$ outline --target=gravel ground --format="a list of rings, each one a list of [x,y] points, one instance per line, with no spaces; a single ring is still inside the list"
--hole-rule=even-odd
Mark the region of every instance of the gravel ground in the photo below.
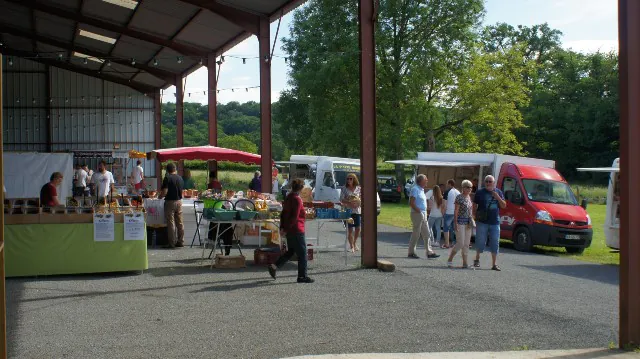
[[[264,268],[252,266],[253,249],[247,249],[248,267],[241,270],[219,270],[200,265],[201,250],[186,248],[179,250],[149,249],[150,269],[143,273],[7,279],[9,355],[16,358],[273,358],[312,354],[343,353],[380,353],[513,350],[517,348],[552,349],[606,347],[617,340],[618,320],[618,267],[597,265],[549,256],[524,254],[505,249],[499,258],[503,272],[488,271],[489,256],[484,257],[481,270],[446,269],[445,250],[438,250],[442,257],[434,260],[406,258],[409,233],[395,227],[379,226],[378,255],[395,263],[398,271],[390,273],[361,269],[359,256],[350,254],[346,266],[340,248],[321,253],[311,265],[309,274],[317,280],[315,284],[296,284],[296,263],[287,264],[279,273],[276,281],[271,280]],[[345,241],[340,225],[328,224],[323,231],[331,244],[340,245]]]

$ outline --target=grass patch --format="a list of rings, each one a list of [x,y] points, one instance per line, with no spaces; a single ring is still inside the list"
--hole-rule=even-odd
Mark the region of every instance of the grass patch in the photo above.
[[[579,201],[584,198],[587,199],[590,204],[606,204],[606,200],[608,188],[604,186],[582,185],[576,185],[572,185],[572,189],[577,197],[579,198]]]
[[[590,247],[586,249],[583,254],[568,254],[564,248],[558,247],[552,247],[534,246],[534,252],[536,253],[570,258],[583,261],[602,264],[619,265],[619,252],[611,250],[606,245],[603,226],[606,214],[606,205],[601,205],[592,204],[588,206],[588,212],[592,218],[593,230],[593,239]],[[403,198],[400,203],[393,203],[383,202],[380,214],[378,218],[378,223],[407,229],[411,230],[410,211],[407,200]],[[513,248],[512,242],[503,240],[500,245],[507,248]]]
[[[242,191],[247,191],[250,183],[253,177],[253,172],[227,171],[219,171],[218,178],[225,190]],[[201,191],[206,190],[208,179],[208,171],[202,170],[191,170],[192,176],[196,184],[197,189]]]

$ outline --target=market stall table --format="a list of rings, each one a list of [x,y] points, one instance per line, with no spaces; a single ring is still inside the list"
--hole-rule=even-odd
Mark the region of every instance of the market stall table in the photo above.
[[[27,214],[5,216],[5,223],[17,223],[5,225],[6,277],[72,274],[96,273],[130,271],[141,271],[148,268],[147,248],[146,240],[124,240],[124,225],[121,215],[116,215],[114,241],[94,241],[94,226],[91,215],[78,214],[78,215]]]

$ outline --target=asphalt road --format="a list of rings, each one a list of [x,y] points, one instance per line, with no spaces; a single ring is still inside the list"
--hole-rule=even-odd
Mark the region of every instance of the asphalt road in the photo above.
[[[26,358],[272,358],[310,354],[388,352],[495,351],[519,348],[548,349],[606,347],[617,340],[618,320],[618,267],[590,264],[562,258],[504,250],[500,257],[502,272],[488,271],[489,257],[484,256],[481,270],[447,269],[445,256],[434,260],[406,258],[409,232],[392,227],[380,226],[378,250],[381,257],[391,260],[398,268],[394,274],[360,268],[358,255],[349,255],[347,266],[340,250],[320,254],[311,266],[310,273],[317,281],[313,284],[296,284],[296,263],[289,264],[279,272],[279,279],[272,281],[263,267],[249,266],[242,270],[214,270],[199,265],[200,250],[187,248],[180,250],[149,249],[150,269],[142,274],[91,275],[7,279],[9,357]],[[345,241],[340,225],[330,224],[324,230],[331,244],[339,245]],[[247,254],[252,259],[252,248]]]

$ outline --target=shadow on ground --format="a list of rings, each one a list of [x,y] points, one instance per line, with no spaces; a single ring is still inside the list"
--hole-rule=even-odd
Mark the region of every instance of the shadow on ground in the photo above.
[[[596,281],[607,284],[615,285],[619,285],[619,269],[617,266],[594,264],[586,264],[564,265],[551,265],[539,266],[521,265],[522,267],[530,269],[568,276],[576,278],[586,279]]]

